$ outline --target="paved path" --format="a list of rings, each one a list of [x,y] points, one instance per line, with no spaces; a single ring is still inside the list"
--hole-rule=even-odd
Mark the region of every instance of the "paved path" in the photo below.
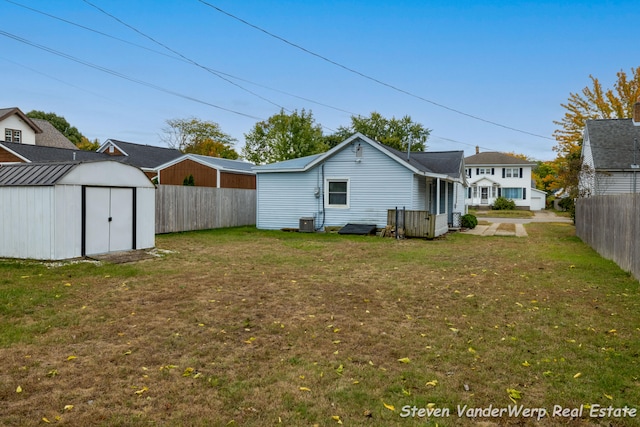
[[[524,237],[528,236],[523,224],[534,222],[558,222],[573,223],[570,218],[558,216],[552,211],[535,211],[534,216],[526,218],[498,218],[479,216],[477,217],[479,221],[491,223],[488,225],[478,225],[473,229],[464,231],[464,233],[475,235],[488,236],[509,236]],[[498,230],[501,223],[506,223],[515,224],[515,232]]]

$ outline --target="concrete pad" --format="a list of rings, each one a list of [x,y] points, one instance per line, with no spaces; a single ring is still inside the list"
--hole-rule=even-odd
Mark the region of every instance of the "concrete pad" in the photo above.
[[[516,237],[527,237],[528,235],[525,228],[523,224],[515,224],[515,229],[516,227],[515,233]]]

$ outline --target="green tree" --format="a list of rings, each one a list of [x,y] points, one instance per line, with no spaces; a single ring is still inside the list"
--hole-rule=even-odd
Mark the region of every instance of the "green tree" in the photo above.
[[[351,116],[351,125],[347,127],[339,127],[335,133],[326,138],[327,144],[332,147],[338,144],[350,136],[354,133],[359,132],[368,137],[381,143],[401,151],[407,151],[410,142],[412,151],[423,151],[427,148],[426,143],[431,131],[419,123],[414,122],[409,115],[397,119],[393,116],[390,120],[384,117],[379,113],[373,111],[369,117]]]
[[[245,135],[245,146],[242,151],[245,159],[256,164],[265,164],[297,158],[319,153],[326,151],[327,147],[324,142],[321,125],[316,124],[311,111],[307,112],[303,108],[300,112],[296,110],[289,115],[282,110],[265,121],[258,122],[250,132]]]
[[[96,138],[95,140],[91,141],[87,138],[84,136],[82,136],[80,143],[76,144],[76,145],[80,150],[91,151],[95,151],[100,147],[100,143],[98,139]]]
[[[631,69],[631,76],[622,70],[617,73],[617,79],[612,89],[604,89],[598,79],[590,75],[591,85],[586,87],[579,93],[570,93],[567,103],[561,104],[566,110],[562,120],[553,122],[560,127],[553,132],[557,143],[554,149],[558,154],[558,186],[567,189],[573,197],[578,196],[577,189],[578,178],[581,168],[580,158],[583,139],[583,133],[587,120],[600,119],[616,119],[631,118],[633,110],[633,105],[640,95],[640,67]]]
[[[233,137],[223,132],[217,123],[210,121],[204,121],[197,118],[188,118],[186,119],[170,119],[166,120],[167,127],[162,130],[164,134],[160,139],[169,146],[175,148],[185,153],[199,154],[203,155],[233,159],[240,157],[233,147],[236,141]]]
[[[42,111],[33,110],[25,114],[30,118],[41,119],[48,121],[50,123],[60,132],[75,145],[82,149],[83,145],[83,140],[84,136],[80,133],[76,127],[70,125],[68,121],[63,117],[51,112],[49,114]]]

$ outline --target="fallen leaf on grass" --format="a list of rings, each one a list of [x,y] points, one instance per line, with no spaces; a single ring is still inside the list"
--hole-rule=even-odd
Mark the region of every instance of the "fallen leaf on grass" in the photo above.
[[[16,391],[16,393],[22,393],[22,391],[23,391],[21,386],[17,386]]]
[[[74,405],[72,405],[68,404],[70,405],[65,405],[63,409],[66,411],[69,411],[73,409]]]
[[[438,384],[438,381],[434,379],[434,380],[429,381],[424,385],[434,387]]]
[[[579,372],[577,373],[573,376],[574,380],[576,378],[578,378],[582,376],[582,374],[583,373]]]
[[[506,389],[510,400],[514,403],[516,403],[516,399],[517,400],[521,399],[521,392],[515,389],[509,388]]]
[[[338,424],[342,424],[342,422],[339,416],[335,415],[331,417],[334,421],[335,420]]]
[[[613,400],[613,396],[609,395],[605,393],[603,393],[604,397],[605,397],[610,400]]]
[[[527,367],[531,366],[529,362],[528,361],[524,361],[523,363],[522,361],[522,366]]]
[[[384,407],[388,409],[388,410],[395,411],[395,407],[393,405],[387,404],[383,402]]]
[[[407,357],[402,358],[398,359],[398,362],[404,363],[407,364],[405,363],[410,363],[410,359]]]
[[[184,377],[188,377],[192,375],[195,370],[195,369],[191,367],[187,367],[183,373],[182,376]]]
[[[66,360],[69,361],[70,361],[77,358],[77,356],[71,355],[69,356],[68,356]]]
[[[299,390],[302,391],[310,392],[311,390],[310,388],[306,387],[299,387]]]
[[[51,423],[46,417],[42,417],[42,418],[41,420],[46,423]]]
[[[135,391],[135,394],[139,395],[139,396],[143,394],[145,392],[149,390],[147,386],[143,386],[143,388],[139,390]]]

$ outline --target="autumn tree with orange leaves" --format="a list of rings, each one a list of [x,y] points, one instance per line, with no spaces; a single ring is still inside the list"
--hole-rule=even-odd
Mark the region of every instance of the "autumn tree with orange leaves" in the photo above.
[[[587,120],[602,119],[622,119],[632,117],[634,104],[640,95],[640,67],[632,68],[629,76],[623,69],[617,73],[617,80],[614,84],[613,89],[604,89],[598,78],[589,75],[592,85],[584,88],[580,93],[570,93],[567,103],[561,104],[566,110],[562,120],[553,122],[560,127],[553,132],[558,145],[553,148],[558,153],[557,162],[558,179],[553,187],[566,189],[572,197],[577,197],[578,178],[581,167],[581,151],[583,140],[583,132]]]

